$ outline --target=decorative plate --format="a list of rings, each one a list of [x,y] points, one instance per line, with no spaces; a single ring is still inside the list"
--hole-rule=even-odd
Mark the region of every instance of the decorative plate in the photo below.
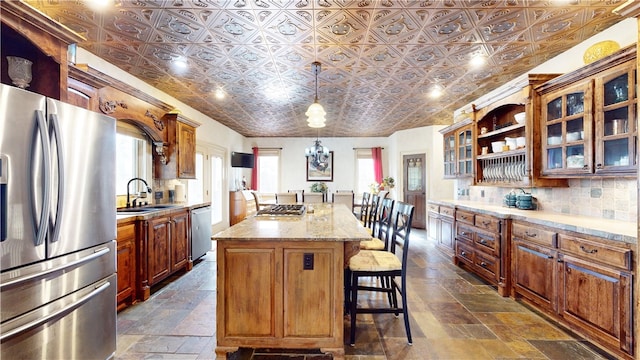
[[[612,54],[620,49],[620,45],[615,41],[610,40],[606,40],[592,45],[586,50],[583,56],[583,60],[585,64],[589,64],[602,58]]]

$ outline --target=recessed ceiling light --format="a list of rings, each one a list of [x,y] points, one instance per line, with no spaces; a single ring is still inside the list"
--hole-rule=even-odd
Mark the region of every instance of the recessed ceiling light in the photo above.
[[[471,57],[470,62],[469,62],[472,67],[477,68],[481,67],[486,64],[487,59],[486,58],[484,55],[480,55],[478,54]]]
[[[429,97],[434,98],[439,98],[443,93],[441,86],[435,84],[429,93]]]
[[[214,95],[216,99],[220,100],[224,99],[226,94],[225,94],[224,90],[223,90],[219,88],[215,91]]]
[[[187,68],[187,62],[183,59],[180,58],[173,61],[173,65],[178,68],[185,69],[183,68]]]

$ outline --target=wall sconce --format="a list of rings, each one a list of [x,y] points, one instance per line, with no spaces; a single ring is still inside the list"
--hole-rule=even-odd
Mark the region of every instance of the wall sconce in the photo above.
[[[161,164],[165,165],[168,163],[168,159],[165,153],[165,148],[167,148],[167,146],[162,142],[154,142],[155,149],[158,156],[159,156],[160,162]]]

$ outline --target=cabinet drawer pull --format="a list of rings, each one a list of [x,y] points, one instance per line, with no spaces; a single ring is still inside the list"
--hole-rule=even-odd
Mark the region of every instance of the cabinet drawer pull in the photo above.
[[[548,254],[547,259],[552,259],[555,257],[553,255],[549,255]]]
[[[489,221],[482,221],[482,224],[485,226],[487,226],[492,223]]]
[[[529,237],[536,237],[537,235],[537,233],[529,233],[529,231],[525,231],[525,235]]]
[[[580,248],[583,252],[590,254],[598,253],[597,252],[598,250],[597,249],[593,249],[589,250],[583,245],[581,245]]]
[[[467,255],[465,251],[461,251],[461,255],[464,257],[466,257],[466,255]]]
[[[598,169],[602,169],[603,167],[601,163],[597,163],[599,164],[596,164],[596,168]]]
[[[461,231],[460,234],[463,235],[468,235],[468,233],[464,231]]]
[[[583,168],[585,170],[586,170],[590,167],[588,165],[584,165]]]
[[[460,215],[460,218],[463,219],[467,219],[468,217],[464,215]]]
[[[481,267],[485,267],[488,265],[484,262],[481,262],[480,265]]]
[[[479,241],[479,243],[484,245],[488,242],[484,239],[482,239]]]
[[[558,258],[557,261],[557,263],[563,263],[564,261],[562,259]]]

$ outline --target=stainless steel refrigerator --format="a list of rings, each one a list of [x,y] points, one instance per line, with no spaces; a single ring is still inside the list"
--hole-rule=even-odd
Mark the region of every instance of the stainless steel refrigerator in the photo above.
[[[1,312],[0,335],[0,359],[105,359],[113,357],[116,349],[116,279],[115,154],[115,119],[51,99],[22,89],[0,84],[0,308]]]

